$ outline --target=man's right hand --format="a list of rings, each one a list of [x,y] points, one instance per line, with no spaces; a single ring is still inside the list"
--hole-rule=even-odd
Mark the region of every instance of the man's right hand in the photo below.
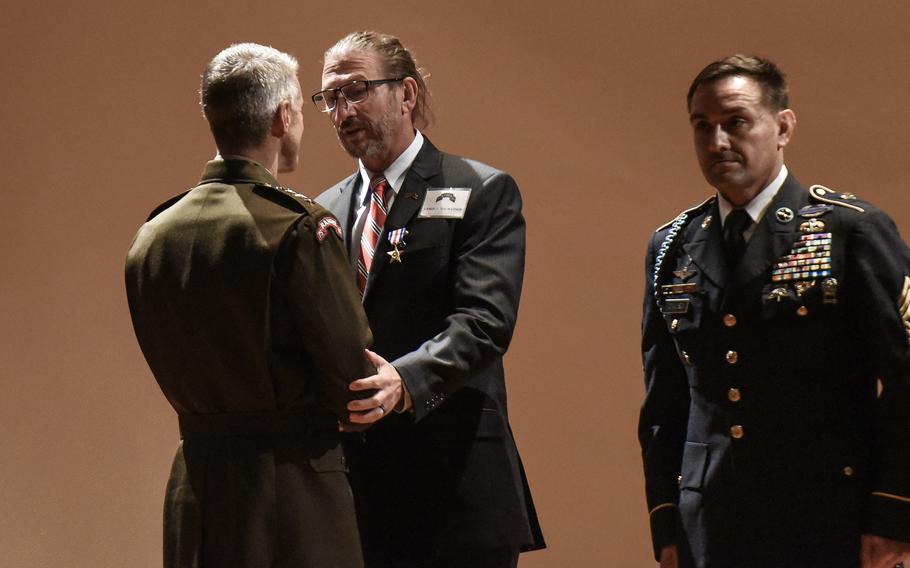
[[[670,545],[662,548],[661,551],[659,563],[659,568],[678,568],[678,553],[676,545]]]
[[[364,391],[375,390],[374,394],[367,398],[353,400],[348,403],[347,408],[350,412],[349,417],[350,422],[354,424],[372,424],[383,418],[395,409],[403,395],[404,390],[403,381],[394,366],[377,354],[369,350],[365,350],[369,362],[376,368],[376,374],[352,382],[349,387],[351,391]]]

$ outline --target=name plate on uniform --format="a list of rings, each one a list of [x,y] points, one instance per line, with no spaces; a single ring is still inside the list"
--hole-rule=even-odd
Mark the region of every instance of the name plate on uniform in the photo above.
[[[460,219],[464,217],[471,192],[471,188],[456,188],[427,188],[426,195],[422,207],[418,215],[419,218],[437,218]]]
[[[684,314],[688,312],[690,301],[688,298],[669,298],[664,301],[661,311],[664,314]]]

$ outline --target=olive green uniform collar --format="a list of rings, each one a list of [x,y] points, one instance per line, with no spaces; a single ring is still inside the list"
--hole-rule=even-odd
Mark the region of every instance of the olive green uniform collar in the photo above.
[[[200,185],[208,183],[221,182],[262,184],[272,186],[280,186],[275,178],[267,169],[257,162],[244,157],[231,155],[213,159],[205,165],[200,181]]]

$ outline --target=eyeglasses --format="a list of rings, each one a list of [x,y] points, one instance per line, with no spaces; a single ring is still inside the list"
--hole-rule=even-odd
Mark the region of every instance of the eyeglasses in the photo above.
[[[348,104],[359,103],[364,101],[368,98],[371,86],[403,81],[404,77],[398,78],[372,80],[356,80],[337,88],[323,90],[312,95],[313,102],[320,111],[327,112],[334,110],[337,105],[339,92],[342,95]]]

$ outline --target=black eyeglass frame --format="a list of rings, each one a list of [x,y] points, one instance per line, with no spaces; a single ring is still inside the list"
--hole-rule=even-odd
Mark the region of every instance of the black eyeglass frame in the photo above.
[[[330,112],[336,108],[339,100],[339,94],[343,97],[348,104],[355,104],[363,102],[369,98],[369,94],[372,87],[384,84],[403,81],[406,77],[393,78],[370,80],[355,80],[336,88],[322,90],[312,95],[311,98],[315,106],[322,112]],[[344,94],[344,90],[355,84],[362,84],[366,85],[365,95],[361,100],[352,101]],[[336,93],[335,102],[331,108],[326,103],[326,93]]]

